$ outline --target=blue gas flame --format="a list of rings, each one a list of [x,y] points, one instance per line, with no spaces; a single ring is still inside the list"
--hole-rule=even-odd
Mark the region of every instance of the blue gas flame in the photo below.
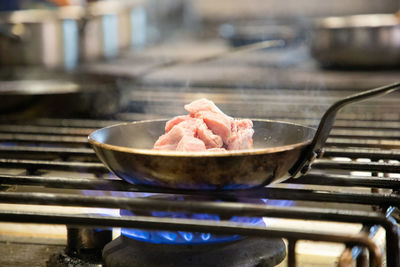
[[[238,235],[220,235],[208,233],[177,231],[141,230],[143,229],[121,229],[121,234],[140,241],[162,244],[194,244],[215,243],[233,241],[243,238]],[[150,214],[155,217],[182,218],[220,221],[220,216],[213,214],[187,214],[180,212],[165,212],[157,211]],[[254,217],[242,217],[234,216],[230,218],[230,222],[243,223],[250,225],[256,225],[260,226],[265,225],[262,218]],[[131,216],[135,214],[127,210],[121,210],[120,214],[124,216]]]
[[[239,235],[221,235],[209,233],[177,231],[150,230],[136,229],[126,229],[121,229],[121,234],[130,238],[141,241],[160,244],[202,244],[228,242],[244,238]],[[213,214],[205,214],[201,213],[189,214],[181,212],[153,211],[150,211],[145,215],[149,216],[171,218],[182,218],[202,220],[209,220],[217,222],[221,220],[220,216]],[[249,217],[232,216],[232,217],[223,219],[232,222],[255,226],[267,226],[268,220],[273,218]],[[118,197],[150,197],[161,194],[146,193],[111,191],[107,191],[107,194]],[[286,200],[280,200],[262,199],[257,201],[257,203],[264,203],[265,205],[278,206],[291,206],[295,205],[295,202]],[[104,192],[96,190],[83,190],[84,195],[96,195],[98,196],[105,195]],[[165,199],[173,199],[176,201],[185,201],[185,196],[173,196],[167,195]],[[120,215],[125,216],[136,216],[131,211],[125,210],[120,210]],[[222,201],[217,199],[213,200],[217,202]]]

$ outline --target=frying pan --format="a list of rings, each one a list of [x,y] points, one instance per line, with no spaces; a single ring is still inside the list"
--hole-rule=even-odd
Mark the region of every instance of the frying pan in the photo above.
[[[164,133],[165,120],[153,120],[119,124],[97,130],[88,137],[99,159],[115,174],[129,183],[179,189],[214,190],[227,190],[251,188],[281,181],[290,177],[297,177],[307,172],[310,168],[310,164],[317,156],[322,154],[322,148],[334,123],[337,112],[347,104],[400,89],[400,82],[393,84],[352,95],[334,103],[326,112],[322,118],[317,130],[312,128],[292,123],[268,120],[253,120],[255,133],[253,137],[254,149],[222,152],[202,152],[192,153],[172,151],[157,151],[151,149],[154,143],[160,135]]]

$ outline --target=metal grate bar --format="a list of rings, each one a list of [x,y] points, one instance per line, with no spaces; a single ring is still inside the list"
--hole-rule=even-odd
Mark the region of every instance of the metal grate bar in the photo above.
[[[82,172],[83,171],[99,173],[104,173],[109,172],[102,163],[94,162],[68,162],[56,161],[34,160],[6,159],[2,158],[4,159],[0,159],[0,167],[17,168],[25,168],[31,171],[34,171],[40,169],[58,170],[73,171],[78,171]]]
[[[389,133],[382,132],[378,132],[368,131],[370,132],[364,131],[352,131],[345,130],[341,131],[332,131],[330,135],[328,136],[331,138],[338,138],[365,139],[376,140],[374,139],[385,140],[400,140],[400,134],[388,132]]]
[[[338,169],[342,170],[361,171],[379,172],[390,173],[400,173],[400,164],[395,164],[383,162],[345,162],[325,160],[316,160],[312,165],[313,168],[318,169]]]
[[[223,199],[252,198],[282,199],[289,200],[320,201],[343,203],[363,204],[385,206],[400,206],[400,196],[395,194],[363,193],[347,193],[330,191],[298,189],[264,188],[260,189],[247,190],[239,193],[234,191],[224,192],[204,192],[198,191],[197,194]],[[139,203],[153,203],[152,200],[136,198],[106,197],[101,197],[64,194],[34,193],[0,192],[0,200],[5,203],[36,204],[50,205],[89,206],[95,207],[100,206],[111,208],[130,208],[134,209],[138,207]],[[216,207],[223,204],[213,204],[210,202],[208,207],[202,207],[205,209],[196,211],[212,212],[211,207]],[[158,208],[163,206],[168,202],[164,201],[154,202],[158,205],[154,206],[151,205],[146,208]],[[182,207],[184,209],[189,207],[188,201],[185,201]],[[193,194],[191,191],[180,191],[184,194],[189,195]],[[223,206],[226,210],[228,207],[224,205]],[[180,205],[176,203],[172,205]]]
[[[81,128],[59,127],[61,126],[55,127],[38,126],[30,125],[19,125],[5,124],[1,124],[0,127],[0,132],[5,133],[20,133],[39,134],[44,135],[42,134],[61,135],[71,135],[86,136],[90,134],[94,129],[88,128]]]
[[[52,188],[85,189],[100,190],[123,191],[141,192],[162,193],[176,193],[183,194],[188,192],[186,191],[142,186],[129,184],[119,179],[99,179],[79,178],[57,177],[28,176],[0,174],[0,183],[4,185],[15,185],[44,186]],[[364,177],[345,175],[339,175],[311,173],[296,179],[290,179],[284,182],[284,183],[317,185],[330,186],[344,186],[384,188],[393,189],[400,189],[400,178],[372,177]],[[238,192],[239,196],[243,194],[247,197],[249,197],[246,190]],[[213,194],[211,191],[202,194]],[[196,194],[197,191],[191,192],[190,193]]]
[[[30,120],[29,123],[39,126],[63,127],[82,128],[100,128],[119,123],[123,122],[124,121],[104,120],[82,119],[59,119],[45,118],[42,118],[38,119]],[[17,121],[13,123],[22,124],[26,124],[26,121],[21,121],[19,122]]]
[[[371,149],[366,149],[360,148],[356,149],[352,148],[340,148],[328,147],[323,150],[325,150],[324,157],[338,157],[361,158],[369,158],[373,160],[386,159],[396,160],[400,160],[400,150],[393,150]]]
[[[114,180],[108,179],[101,179],[79,178],[57,177],[30,176],[18,175],[14,175],[0,174],[0,184],[5,185],[37,186],[42,186],[52,188],[78,189],[95,190],[101,190],[124,191],[135,191],[140,190],[134,185],[129,184],[123,181],[118,179]]]
[[[81,170],[92,171],[98,173],[107,173],[108,171],[102,163],[98,162],[81,162],[77,161],[69,162],[60,161],[38,160],[14,159],[0,158],[1,167],[16,168],[25,168],[31,170],[45,169],[54,170],[83,171]],[[317,160],[312,165],[313,169],[336,169],[340,170],[363,171],[370,171],[388,173],[400,173],[400,164],[394,164],[382,162],[344,162],[325,160]]]
[[[66,136],[48,135],[44,135],[22,134],[12,134],[0,133],[0,141],[15,142],[20,142],[43,143],[48,143],[71,144],[87,144],[87,137],[73,136]]]
[[[400,141],[398,140],[384,140],[369,138],[364,139],[346,138],[335,138],[329,137],[326,143],[326,146],[335,146],[356,147],[367,147],[365,148],[372,147],[385,148],[392,149],[396,149],[400,148]]]
[[[318,190],[296,189],[270,188],[263,188],[253,192],[249,192],[249,197],[251,196],[261,198],[265,198],[294,200],[315,201],[321,201],[343,203],[364,204],[384,206],[394,206],[398,207],[400,203],[400,196],[396,194],[379,194],[351,193],[337,192],[326,190]]]
[[[34,146],[36,147],[28,146],[0,146],[0,156],[9,158],[13,156],[26,157],[33,156],[37,159],[41,159],[41,157],[56,157],[67,158],[71,156],[80,157],[90,158],[91,161],[98,161],[93,149],[85,148],[75,148],[71,147],[67,148],[63,147],[40,147]]]
[[[79,225],[105,227],[120,227],[129,228],[152,229],[173,230],[180,229],[184,231],[210,232],[224,234],[237,234],[247,236],[255,235],[256,236],[262,236],[272,238],[283,238],[295,240],[302,240],[321,241],[341,243],[345,243],[346,245],[357,246],[368,248],[372,262],[372,266],[377,267],[382,265],[382,259],[380,251],[376,244],[365,234],[347,235],[319,233],[315,231],[310,232],[304,231],[291,231],[278,229],[244,225],[235,223],[222,221],[217,224],[206,220],[179,219],[169,218],[159,218],[139,216],[132,216],[110,217],[95,215],[71,215],[49,214],[28,212],[24,213],[20,212],[0,211],[0,220],[10,222],[30,222],[39,223],[58,224]]]
[[[347,148],[351,147],[364,148],[370,148],[391,149],[400,149],[400,143],[398,142],[385,141],[375,140],[355,140],[357,139],[351,140],[340,140],[338,139],[332,140],[328,140],[325,144],[326,147],[330,146],[333,147]]]
[[[381,188],[396,189],[400,189],[400,178],[372,177],[365,176],[365,177],[345,175],[322,174],[316,173],[311,173],[304,176],[294,179],[293,178],[283,182],[285,183],[302,184],[316,185],[331,186],[342,186],[365,187]]]
[[[391,130],[398,131],[400,128],[400,124],[398,121],[378,120],[368,120],[346,119],[346,120],[338,118],[335,122],[333,129],[344,129],[379,130],[386,130],[390,131]],[[296,116],[281,117],[275,116],[270,117],[277,120],[287,120],[294,121],[301,124],[307,125],[318,126],[314,123],[319,122],[320,118],[313,118],[307,119],[299,118]]]
[[[12,185],[16,184],[23,185],[38,185],[59,188],[106,190],[118,191],[141,192],[192,195],[205,195],[224,198],[228,197],[259,198],[313,201],[322,201],[344,203],[365,204],[386,206],[391,205],[396,206],[400,206],[400,196],[395,194],[361,193],[347,193],[331,191],[299,189],[267,188],[261,188],[248,190],[230,191],[205,191],[177,190],[162,188],[133,185],[128,184],[120,180],[102,180],[78,178],[47,177],[33,176],[21,176],[1,175],[0,180],[2,184],[7,184]],[[386,180],[389,185],[395,183],[398,188],[397,180],[389,180],[382,178],[381,183],[379,178],[372,178],[364,180],[353,178],[351,180],[355,179],[354,182],[348,181],[343,177],[333,177],[326,175],[307,175],[306,177],[293,180],[294,183],[302,183],[306,184],[309,182],[317,184],[328,185],[332,184],[338,181],[348,185],[357,186],[367,183],[375,183],[385,188],[383,184]],[[26,196],[28,201],[30,197]]]

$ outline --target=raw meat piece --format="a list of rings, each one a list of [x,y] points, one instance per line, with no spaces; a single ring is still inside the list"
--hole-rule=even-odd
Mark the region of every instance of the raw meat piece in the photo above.
[[[230,137],[231,133],[231,125],[233,121],[233,119],[223,114],[215,113],[208,111],[200,111],[197,113],[193,115],[197,118],[200,118],[205,122],[207,126],[214,134],[219,135],[222,139],[224,143],[227,143]]]
[[[187,130],[189,135],[194,136],[196,133],[197,129],[200,125],[204,123],[201,119],[194,118],[190,117],[187,119],[174,126],[171,130],[172,130],[176,127],[180,127],[185,129]]]
[[[235,120],[235,123],[234,121],[236,131],[233,132],[230,139],[229,138],[227,149],[230,150],[234,150],[251,149],[253,146],[253,142],[252,137],[254,133],[252,120],[245,119],[243,120]]]
[[[165,130],[165,134],[159,137],[153,148],[159,150],[196,151],[224,151],[228,150],[249,149],[253,147],[253,142],[252,137],[254,133],[252,121],[247,119],[240,120],[236,120],[224,114],[213,102],[206,99],[200,99],[184,106],[190,115],[177,116],[166,123]]]
[[[206,123],[208,127],[214,134],[219,135],[222,139],[225,144],[228,140],[231,133],[231,125],[234,119],[226,115],[211,101],[203,98],[203,99],[196,100],[189,104],[183,107],[189,112],[190,112],[190,116],[203,119],[205,123]]]
[[[154,150],[167,151],[175,151],[177,146],[177,145],[175,142],[174,144],[156,145],[155,144],[153,148]]]
[[[189,128],[190,129],[177,125],[176,125],[167,133],[159,137],[157,141],[155,143],[153,148],[157,150],[175,150],[178,144],[184,136],[188,135],[190,136],[194,136],[194,132],[193,130]]]
[[[186,152],[193,151],[206,151],[206,147],[203,141],[197,138],[190,136],[183,136],[176,148],[176,151],[188,151]]]
[[[238,130],[243,129],[252,129],[253,127],[253,122],[249,119],[244,119],[240,120],[235,120],[235,126],[236,126]]]
[[[212,148],[219,148],[223,146],[223,142],[221,137],[217,135],[213,134],[213,132],[209,129],[208,129],[206,124],[204,123],[202,123],[197,129],[197,138],[198,138],[204,142],[207,149]]]
[[[183,115],[181,116],[177,116],[167,122],[165,128],[165,132],[167,133],[176,125],[182,122],[191,118],[189,115]]]
[[[204,142],[207,148],[222,147],[223,142],[220,136],[214,134],[207,126],[203,119],[190,117],[188,114],[184,116],[179,116],[175,117],[166,123],[165,132],[168,133],[173,127],[177,125],[186,129],[190,129],[190,134],[192,130],[194,135],[195,136]]]
[[[204,98],[202,98],[194,101],[184,106],[185,110],[187,110],[191,115],[197,113],[201,111],[209,111],[214,113],[218,113],[222,114],[226,116],[213,102]]]

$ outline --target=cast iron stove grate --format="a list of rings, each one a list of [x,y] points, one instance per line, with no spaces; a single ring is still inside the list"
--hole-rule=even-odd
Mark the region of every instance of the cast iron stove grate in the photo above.
[[[2,120],[0,126],[0,181],[1,187],[0,204],[8,204],[75,206],[103,208],[127,209],[138,213],[149,210],[217,214],[224,218],[231,216],[246,216],[299,219],[313,221],[341,222],[362,224],[363,228],[358,235],[348,235],[344,233],[328,233],[321,231],[289,230],[283,228],[252,226],[230,222],[226,220],[214,221],[173,218],[162,218],[144,215],[118,217],[88,214],[72,214],[0,210],[0,222],[31,222],[45,224],[59,224],[86,228],[111,227],[140,228],[176,231],[186,231],[275,238],[285,238],[288,242],[288,266],[295,266],[296,258],[295,249],[297,240],[306,240],[344,243],[346,247],[339,259],[339,265],[351,260],[356,260],[358,266],[365,266],[368,257],[372,266],[378,266],[382,256],[378,245],[372,239],[380,225],[386,232],[386,266],[399,266],[398,209],[400,202],[398,191],[400,184],[400,160],[398,123],[397,119],[387,119],[366,117],[345,112],[338,120],[326,145],[324,157],[316,161],[311,172],[303,177],[286,181],[284,185],[248,190],[205,193],[222,201],[217,202],[208,200],[178,201],[141,197],[101,196],[83,195],[75,190],[88,190],[106,192],[150,193],[167,195],[204,196],[205,192],[191,192],[130,185],[112,176],[98,160],[87,142],[87,135],[93,130],[118,121],[62,119],[37,119],[29,121]],[[260,199],[294,201],[301,204],[293,206],[277,206],[251,203]],[[270,117],[308,123],[305,118],[292,114],[277,114]],[[134,119],[132,113],[120,114],[120,117]],[[337,157],[352,159],[348,161],[332,160]],[[368,172],[369,175],[358,176],[354,172]],[[42,189],[55,189],[56,193],[46,192]],[[333,208],[324,208],[325,204],[334,204]],[[361,158],[368,158],[368,161],[356,161]],[[25,188],[25,190],[12,190],[16,188]]]

